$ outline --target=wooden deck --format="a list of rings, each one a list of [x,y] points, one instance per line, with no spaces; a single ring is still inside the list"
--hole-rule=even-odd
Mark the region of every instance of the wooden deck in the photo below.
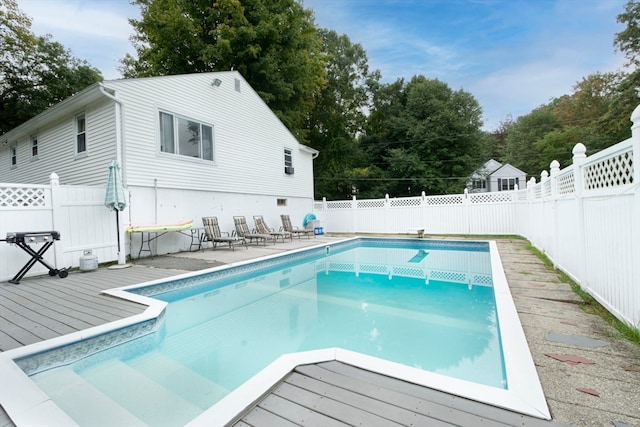
[[[5,351],[106,323],[143,312],[146,306],[101,294],[102,290],[168,277],[184,271],[159,269],[134,266],[129,268],[111,270],[104,268],[85,273],[72,273],[65,279],[45,276],[24,279],[17,285],[6,282],[0,282],[0,351]]]
[[[334,361],[316,364],[299,366],[282,380],[254,406],[242,414],[230,425],[234,427],[309,426],[421,426],[492,426],[496,427],[517,426],[529,427],[542,426],[550,427],[563,425],[552,421],[545,421],[463,398],[382,375],[339,362]]]

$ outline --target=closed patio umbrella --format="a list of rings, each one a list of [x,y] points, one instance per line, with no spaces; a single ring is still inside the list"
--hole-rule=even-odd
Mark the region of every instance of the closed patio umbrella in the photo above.
[[[104,205],[111,210],[116,212],[117,235],[118,249],[118,265],[124,265],[125,263],[124,252],[121,247],[121,233],[119,221],[119,212],[125,209],[127,205],[120,170],[120,166],[116,160],[112,160],[109,166],[109,174]]]

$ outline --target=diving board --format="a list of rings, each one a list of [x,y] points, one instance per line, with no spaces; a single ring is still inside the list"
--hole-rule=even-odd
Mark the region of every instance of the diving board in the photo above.
[[[142,252],[149,252],[152,257],[153,255],[150,244],[152,241],[169,232],[177,232],[190,237],[191,239],[190,249],[194,246],[200,247],[200,237],[198,228],[193,229],[193,220],[187,220],[171,224],[162,224],[144,225],[130,226],[126,228],[126,233],[141,233],[141,243],[138,255],[139,259]],[[184,231],[189,229],[189,235]],[[145,232],[146,234],[146,241],[145,238]]]

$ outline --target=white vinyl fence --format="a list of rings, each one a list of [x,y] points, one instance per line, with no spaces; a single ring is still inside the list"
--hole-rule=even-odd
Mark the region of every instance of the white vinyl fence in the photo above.
[[[578,143],[574,149],[573,164],[561,170],[557,162],[552,162],[549,173],[543,172],[539,183],[531,179],[526,190],[486,193],[468,193],[451,195],[365,200],[320,201],[314,203],[314,211],[325,231],[359,233],[415,233],[416,228],[424,228],[426,234],[505,235],[522,235],[530,241],[618,318],[640,328],[640,106],[632,114],[632,137],[607,149],[587,157],[585,147]],[[91,250],[101,263],[118,260],[116,220],[115,214],[104,207],[105,188],[93,186],[60,186],[54,173],[50,185],[0,184],[0,239],[8,232],[57,230],[62,236],[45,255],[45,260],[56,268],[77,267],[85,250]],[[0,241],[0,281],[10,280],[31,257],[17,247]],[[30,271],[28,275],[46,274],[48,270],[38,263]],[[128,206],[121,218],[130,216]]]
[[[108,210],[104,205],[106,187],[92,186],[73,186],[59,185],[56,174],[52,174],[50,185],[0,184],[0,238],[4,239],[8,232],[48,231],[53,230],[60,232],[60,240],[55,242],[44,255],[45,262],[55,268],[78,267],[80,258],[88,250],[98,257],[99,263],[118,260],[117,245],[117,234],[115,213]],[[10,280],[32,257],[15,245],[0,242],[0,281]],[[42,264],[36,263],[29,271],[26,277],[49,272]],[[33,244],[33,248],[36,252],[41,246]]]
[[[551,259],[557,267],[565,272],[617,317],[638,329],[640,322],[640,106],[632,114],[632,138],[587,157],[585,145],[577,144],[573,151],[573,164],[561,170],[557,160],[550,164],[550,174],[543,170],[540,182],[532,178],[525,190],[485,193],[467,193],[453,195],[374,199],[361,200],[315,201],[314,212],[324,229],[329,232],[362,233],[416,233],[416,229],[424,228],[425,234],[504,235],[522,235]]]

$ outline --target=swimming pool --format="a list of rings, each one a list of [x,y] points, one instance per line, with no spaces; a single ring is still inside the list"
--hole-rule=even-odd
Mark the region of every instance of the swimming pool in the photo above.
[[[147,381],[153,366],[166,374],[153,380],[166,383],[167,389],[181,392],[186,402],[169,395],[169,400],[179,402],[172,412],[180,414],[173,425],[181,425],[195,417],[195,422],[219,421],[241,407],[249,389],[253,395],[288,368],[307,361],[338,360],[544,418],[546,407],[518,320],[516,328],[509,326],[515,313],[494,246],[489,242],[463,242],[374,239],[362,238],[273,257],[167,281],[114,290],[112,294],[132,293],[141,301],[153,295],[149,310],[156,312],[143,321],[107,334],[103,332],[56,350],[15,357],[17,364],[34,379],[58,405],[70,412],[77,411],[77,395],[86,381],[107,393],[121,394],[122,405],[140,393],[155,394],[138,385]],[[457,347],[453,355],[432,350],[444,346]],[[524,349],[514,350],[504,338],[524,344]],[[143,403],[151,415],[159,411],[154,404]],[[331,331],[331,324],[344,331],[337,339]],[[69,363],[74,358],[79,361],[60,369],[48,370],[53,366]],[[531,392],[531,371],[535,381],[539,396]],[[453,306],[443,306],[441,302],[448,297],[456,300]],[[535,397],[534,402],[519,403],[523,397]],[[167,398],[159,391],[155,405]],[[395,325],[399,318],[410,322]],[[99,406],[109,413],[107,403]],[[427,313],[419,307],[431,307]],[[213,408],[206,409],[221,398]]]

